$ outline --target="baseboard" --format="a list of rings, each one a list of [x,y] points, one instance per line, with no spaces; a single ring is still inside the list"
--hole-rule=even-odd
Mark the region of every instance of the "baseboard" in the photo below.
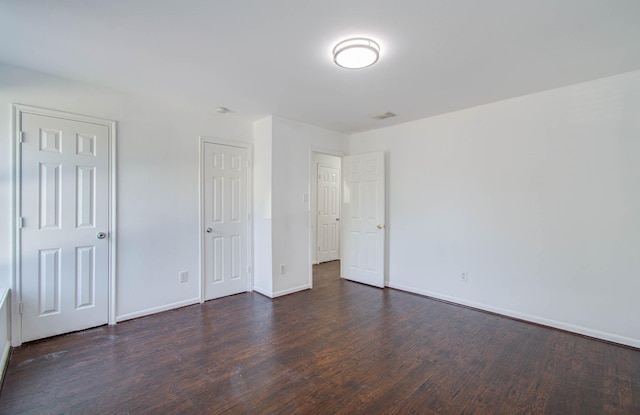
[[[274,298],[290,294],[297,292],[306,290],[311,288],[310,284],[306,284],[304,285],[288,289],[275,292],[272,293],[272,298]]]
[[[8,366],[10,353],[11,349],[11,345],[10,341],[6,341],[4,347],[2,354],[0,358],[0,365],[1,369],[0,378],[0,385],[4,379],[5,374],[7,366]]]
[[[191,299],[156,307],[151,308],[131,313],[116,316],[116,321],[119,322],[150,315],[165,311],[192,305],[200,303],[200,298]]]
[[[273,294],[272,291],[260,288],[261,287],[255,287],[254,285],[253,290],[254,291],[258,293],[269,298],[273,298]]]
[[[10,316],[10,303],[9,298],[10,290],[6,289],[0,297],[0,306],[2,322],[2,330],[0,333],[0,345],[3,349],[0,358],[0,385],[2,384],[8,363],[11,350],[10,332],[9,328],[11,323]]]
[[[640,339],[636,339],[584,327],[542,317],[480,303],[465,300],[435,292],[417,289],[389,282],[386,285],[391,288],[413,293],[476,309],[493,313],[533,323],[558,329],[606,341],[636,348],[640,348]]]

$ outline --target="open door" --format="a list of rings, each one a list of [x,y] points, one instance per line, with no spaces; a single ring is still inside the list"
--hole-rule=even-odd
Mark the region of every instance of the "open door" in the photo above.
[[[342,212],[343,254],[341,265],[341,276],[346,279],[382,288],[384,287],[385,210],[385,179],[384,152],[343,157],[343,208]]]

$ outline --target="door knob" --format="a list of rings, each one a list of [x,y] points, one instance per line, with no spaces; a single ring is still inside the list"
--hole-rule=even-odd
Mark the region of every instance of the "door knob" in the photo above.
[[[210,227],[207,227],[206,230],[207,233],[212,233],[213,231],[214,230]]]
[[[340,221],[340,219],[338,218],[336,218],[336,221]]]
[[[380,229],[379,230],[383,228],[384,226],[380,224],[379,223],[376,227],[378,228],[376,229]]]
[[[106,237],[106,233],[102,232],[98,232],[100,233],[97,233],[96,237],[99,239],[105,239]]]

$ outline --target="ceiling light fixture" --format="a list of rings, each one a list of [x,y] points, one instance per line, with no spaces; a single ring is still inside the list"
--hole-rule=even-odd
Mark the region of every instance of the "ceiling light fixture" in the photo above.
[[[338,66],[349,69],[358,69],[368,67],[372,65],[378,61],[380,51],[380,47],[378,43],[368,38],[357,37],[347,39],[340,42],[333,48],[333,55],[334,61]]]

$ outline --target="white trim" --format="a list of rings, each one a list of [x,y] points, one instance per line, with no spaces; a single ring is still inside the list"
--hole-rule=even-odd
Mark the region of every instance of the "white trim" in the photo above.
[[[272,299],[278,297],[306,290],[313,288],[308,284],[280,291],[274,292],[257,287],[253,287],[253,291],[257,293]]]
[[[11,344],[15,347],[21,345],[22,331],[21,319],[18,308],[21,300],[21,281],[19,277],[21,273],[21,262],[17,259],[21,257],[21,243],[19,227],[21,192],[21,148],[20,143],[21,137],[19,137],[21,129],[21,112],[17,105],[12,105],[12,111],[13,113],[11,131],[11,151],[12,155],[11,164],[11,256],[11,313]]]
[[[437,299],[477,309],[542,325],[595,338],[638,348],[640,348],[640,339],[631,338],[567,323],[542,317],[480,303],[469,301],[439,293],[430,291],[417,289],[394,283],[386,283],[388,287]]]
[[[247,273],[247,292],[252,291],[254,270],[253,255],[253,220],[254,216],[253,211],[253,146],[248,143],[205,136],[199,136],[199,206],[199,256],[200,260],[199,275],[199,298],[201,303],[205,301],[204,262],[204,234],[203,230],[205,221],[204,216],[204,144],[207,143],[242,148],[247,151],[247,213],[249,217],[247,224],[247,266],[251,269]]]
[[[134,312],[121,315],[116,318],[117,322],[120,322],[132,319],[146,316],[174,309],[188,306],[200,303],[200,298],[195,297],[191,299],[156,307],[154,307]]]
[[[266,290],[259,287],[254,286],[253,289],[253,291],[269,298],[274,298],[273,294],[270,290]]]
[[[306,290],[311,289],[311,285],[310,284],[306,284],[301,286],[295,287],[288,289],[275,292],[272,292],[272,294],[271,298],[274,298],[290,294],[297,292]]]
[[[109,222],[107,231],[109,236],[108,305],[108,324],[116,324],[116,266],[117,262],[116,225],[117,208],[116,201],[116,161],[117,157],[116,148],[116,121],[78,114],[19,104],[12,104],[13,117],[12,124],[12,158],[11,162],[12,204],[12,233],[11,304],[11,342],[13,347],[21,345],[22,341],[21,318],[18,308],[21,298],[21,272],[19,259],[21,255],[20,248],[21,244],[19,228],[21,192],[21,146],[19,146],[22,114],[30,114],[52,117],[100,125],[107,127],[109,131],[109,192]]]
[[[111,144],[109,160],[109,166],[110,172],[109,179],[110,215],[109,238],[110,257],[109,285],[109,304],[108,325],[115,325],[117,321],[116,315],[117,299],[117,286],[116,282],[117,266],[117,170],[117,156],[116,121],[110,121],[110,138]]]
[[[5,372],[8,365],[8,362],[11,349],[10,332],[11,321],[10,320],[10,293],[8,289],[5,289],[0,298],[0,310],[5,309],[4,315],[0,317],[5,319],[6,327],[6,333],[1,334],[0,336],[6,336],[3,347],[2,353],[0,356],[0,383],[4,380]]]
[[[0,359],[1,370],[0,377],[0,382],[4,380],[4,378],[7,366],[8,366],[8,362],[11,349],[11,345],[10,341],[6,341]]]

